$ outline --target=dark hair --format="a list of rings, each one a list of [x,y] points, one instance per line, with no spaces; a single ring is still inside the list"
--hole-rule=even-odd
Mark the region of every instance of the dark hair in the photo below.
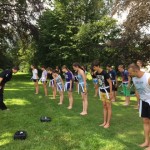
[[[13,69],[18,71],[20,69],[18,68],[20,67],[16,66],[11,69]]]
[[[64,66],[63,64],[62,69],[66,69],[69,70],[67,66],[65,64]]]
[[[54,70],[50,67],[49,67],[45,70],[49,71],[53,71]]]
[[[59,74],[59,71],[55,70],[53,70],[52,73],[54,73]]]
[[[92,64],[93,68],[95,66],[100,66],[100,64],[99,60],[94,60]]]
[[[117,66],[124,69],[125,67],[125,66],[121,64],[122,65]]]
[[[128,67],[128,69],[131,68],[134,70],[140,70],[140,67],[134,63],[130,64]]]
[[[113,67],[109,64],[107,64],[107,67],[111,68]]]
[[[42,68],[46,69],[45,68],[44,64],[43,66],[40,67]]]
[[[30,65],[34,67],[32,68],[37,68],[36,65],[32,64]]]

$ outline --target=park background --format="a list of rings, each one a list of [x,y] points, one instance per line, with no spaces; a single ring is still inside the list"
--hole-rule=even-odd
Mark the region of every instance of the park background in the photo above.
[[[42,86],[40,88],[40,94],[35,97],[33,83],[31,82],[30,65],[34,64],[39,67],[43,65],[47,67],[52,67],[66,65],[72,70],[72,63],[77,61],[83,65],[89,66],[94,59],[99,59],[104,68],[108,63],[116,68],[120,64],[127,65],[140,59],[146,66],[150,58],[150,23],[149,12],[150,5],[149,0],[132,0],[128,1],[110,0],[0,0],[0,69],[2,70],[16,66],[20,66],[20,73],[15,75],[12,81],[6,85],[5,96],[5,101],[11,111],[0,112],[0,149],[7,150],[74,150],[140,150],[138,144],[144,141],[142,121],[138,116],[138,111],[133,108],[136,104],[136,100],[134,96],[131,97],[131,103],[129,107],[123,107],[124,98],[119,89],[118,92],[117,102],[113,104],[113,116],[110,128],[106,130],[98,126],[102,121],[102,104],[98,97],[94,99],[94,88],[91,80],[88,80],[89,90],[89,114],[85,117],[81,117],[79,114],[82,108],[80,95],[74,92],[74,100],[75,98],[74,108],[70,111],[67,110],[68,102],[67,96],[65,92],[65,104],[61,107],[58,106],[59,97],[54,101],[49,98],[53,95],[49,87],[49,97],[44,97]],[[18,130],[26,130],[28,134],[28,138],[24,141],[13,141],[13,135]],[[51,123],[40,123],[40,116],[49,116],[53,119]],[[126,18],[122,19],[124,15],[124,13]]]

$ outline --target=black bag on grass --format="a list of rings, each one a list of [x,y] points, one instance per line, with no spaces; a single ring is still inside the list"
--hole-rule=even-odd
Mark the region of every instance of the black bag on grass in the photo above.
[[[51,118],[49,117],[43,116],[45,117],[41,117],[40,120],[42,122],[50,122],[51,120]]]
[[[18,139],[23,140],[25,140],[27,137],[27,132],[25,131],[17,131],[14,135],[14,140]]]

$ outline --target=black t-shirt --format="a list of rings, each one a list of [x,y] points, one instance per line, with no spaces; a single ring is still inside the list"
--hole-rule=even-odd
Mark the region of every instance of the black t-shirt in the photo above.
[[[98,80],[99,84],[99,86],[102,88],[110,86],[109,85],[108,81],[106,80],[111,78],[110,77],[109,74],[105,71],[104,70],[100,73],[96,72],[96,76]],[[100,89],[100,91],[105,93],[105,90],[104,89]],[[107,91],[110,92],[110,88],[106,88]]]
[[[0,78],[3,78],[2,82],[0,84],[1,86],[5,85],[5,83],[11,80],[12,76],[12,70],[6,70],[1,73],[0,74]]]
[[[48,73],[48,79],[53,80],[53,78],[52,73]]]

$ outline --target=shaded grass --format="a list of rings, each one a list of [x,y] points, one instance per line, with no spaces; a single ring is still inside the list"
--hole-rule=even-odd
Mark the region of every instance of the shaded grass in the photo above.
[[[40,95],[34,95],[34,89],[33,84],[30,80],[30,75],[20,74],[15,76],[14,77],[14,81],[8,83],[6,87],[5,94],[5,99],[6,103],[10,109],[10,111],[0,111],[0,149],[5,150],[62,150],[141,150],[137,145],[143,141],[143,129],[141,120],[138,116],[137,110],[134,110],[133,107],[136,103],[135,97],[132,97],[131,105],[128,107],[123,107],[123,96],[119,95],[116,103],[113,103],[113,115],[110,129],[104,129],[98,126],[103,121],[102,108],[102,104],[99,98],[93,98],[94,92],[93,86],[91,81],[89,81],[89,112],[88,116],[84,117],[79,115],[82,109],[81,96],[74,92],[74,106],[72,110],[67,110],[68,102],[67,94],[65,92],[65,100],[63,106],[58,106],[59,97],[55,100],[50,100],[50,96],[45,98],[42,87],[41,85],[40,90]],[[25,141],[13,140],[13,134],[18,130],[24,130],[28,132],[28,137]],[[48,123],[40,123],[40,116],[48,116],[52,118],[52,122]],[[53,95],[50,89],[49,90],[49,95]]]

